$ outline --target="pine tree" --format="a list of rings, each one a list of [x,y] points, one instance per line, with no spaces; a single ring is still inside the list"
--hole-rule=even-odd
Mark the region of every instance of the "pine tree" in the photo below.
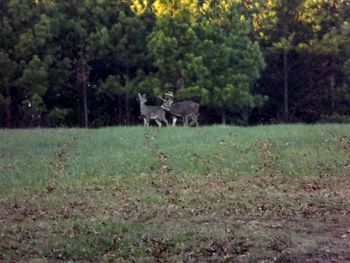
[[[214,109],[218,109],[221,114],[223,124],[226,124],[226,111],[233,112],[242,116],[244,122],[247,122],[248,116],[252,108],[259,106],[264,102],[264,98],[257,95],[253,95],[252,91],[255,81],[259,79],[261,71],[265,65],[263,56],[257,43],[254,43],[251,38],[251,25],[250,21],[241,15],[241,6],[233,4],[217,4],[211,1],[205,2],[206,14],[201,19],[199,34],[201,36],[200,49],[203,56],[204,63],[208,68],[210,77],[206,88],[209,92],[210,101],[207,103]]]

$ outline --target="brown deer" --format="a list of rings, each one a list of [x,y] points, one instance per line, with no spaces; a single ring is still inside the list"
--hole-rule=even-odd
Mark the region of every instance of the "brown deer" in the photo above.
[[[173,93],[172,92],[165,94],[169,96],[168,100],[163,98],[159,96],[163,101],[161,108],[167,111],[172,115],[173,119],[173,124],[171,125],[175,126],[177,119],[177,117],[182,117],[184,126],[188,126],[188,121],[191,120],[191,123],[195,123],[198,128],[199,105],[198,103],[191,101],[174,102],[172,99],[173,95]]]

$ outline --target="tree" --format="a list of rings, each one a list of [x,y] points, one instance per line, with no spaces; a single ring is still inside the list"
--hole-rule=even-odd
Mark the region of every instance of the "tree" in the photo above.
[[[41,61],[37,55],[34,55],[32,59],[25,68],[21,77],[18,81],[18,86],[21,90],[24,97],[22,104],[21,110],[23,118],[30,122],[30,125],[32,125],[34,121],[36,122],[41,120],[42,113],[45,111],[45,106],[43,98],[47,90],[48,80],[47,65]]]
[[[281,1],[266,1],[254,0],[252,6],[257,6],[256,10],[252,9],[252,16],[254,20],[254,35],[262,47],[267,61],[267,67],[259,81],[258,92],[269,96],[269,103],[262,109],[261,114],[281,120],[314,122],[318,120],[331,109],[336,110],[334,96],[337,86],[341,84],[343,78],[340,69],[342,62],[338,61],[339,56],[337,50],[344,50],[344,46],[340,46],[334,33],[342,27],[342,23],[346,21],[346,14],[350,4],[345,1],[337,0],[327,1],[323,0],[287,1],[288,3]],[[333,43],[326,41],[325,36],[332,34]]]
[[[12,99],[10,90],[13,85],[14,85],[13,80],[15,72],[16,67],[16,63],[10,59],[9,55],[6,53],[2,51],[0,51],[0,68],[2,69],[0,72],[0,80],[1,78],[0,87],[0,112],[2,109],[5,113],[5,124],[4,122],[5,127],[9,128],[11,125],[11,108],[10,110]]]
[[[4,1],[0,1],[0,64],[1,69],[0,78],[0,115],[4,115],[5,122],[3,123],[7,128],[15,125],[13,117],[17,107],[21,102],[21,96],[17,97],[18,94],[16,84],[16,76],[20,74],[21,68],[20,60],[21,56],[16,51],[15,47],[20,39],[21,35],[34,25],[38,18],[38,13],[36,12],[34,4],[29,1],[13,0],[8,0]]]
[[[63,125],[98,126],[137,121],[139,106],[135,99],[137,91],[155,95],[172,90],[177,99],[190,99],[201,103],[201,116],[205,115],[209,123],[221,119],[222,123],[237,121],[244,123],[270,120],[293,121],[346,120],[350,110],[349,102],[349,31],[348,16],[350,9],[350,1],[334,0],[266,0],[230,0],[226,1],[208,0],[151,1],[137,0],[124,1],[104,0],[68,1],[46,0],[39,1],[3,0],[0,4],[0,104],[1,126],[12,127],[39,124],[52,126]],[[151,105],[157,96],[149,96]],[[256,108],[264,103],[264,107]]]
[[[265,99],[258,95],[253,95],[252,90],[255,81],[259,79],[261,71],[265,65],[263,56],[257,43],[253,42],[250,35],[251,27],[250,21],[241,15],[242,6],[234,4],[217,4],[213,1],[206,1],[204,10],[206,13],[201,19],[199,34],[201,38],[199,50],[203,56],[204,63],[207,67],[209,72],[209,79],[207,88],[211,99],[208,103],[211,107],[220,109],[222,119],[222,123],[226,124],[226,111],[238,113],[242,116],[246,123],[248,114],[252,108],[262,105]]]
[[[199,39],[195,31],[194,24],[192,21],[192,15],[190,11],[187,7],[183,7],[173,16],[166,14],[157,20],[155,28],[149,37],[148,48],[151,54],[156,71],[151,77],[158,79],[158,87],[154,87],[154,93],[158,93],[171,90],[179,90],[182,92],[187,89],[193,92],[193,88],[197,86],[203,79],[204,75],[208,73],[203,63],[203,59],[198,53]]]
[[[212,1],[204,1],[203,5],[198,4],[198,10],[193,9],[193,3],[184,6],[172,12],[167,9],[164,15],[158,19],[155,29],[150,36],[148,46],[152,55],[157,72],[152,77],[159,81],[155,93],[170,90],[176,91],[177,97],[191,97],[200,94],[202,103],[215,109],[219,108],[222,118],[222,123],[226,123],[226,111],[231,110],[244,116],[252,108],[263,103],[263,97],[252,95],[252,87],[254,83],[260,76],[260,72],[264,65],[264,60],[257,44],[250,39],[250,22],[240,18],[238,6],[233,4],[218,4]]]
[[[103,6],[108,18],[100,21],[100,25],[96,31],[91,33],[89,37],[89,41],[88,50],[94,58],[91,64],[104,69],[103,71],[92,71],[92,76],[93,82],[96,82],[94,89],[95,95],[101,96],[98,100],[109,102],[112,113],[118,112],[118,118],[119,122],[130,123],[132,108],[130,104],[140,87],[139,84],[143,80],[143,76],[151,70],[151,65],[146,47],[146,40],[147,36],[152,29],[154,20],[152,15],[146,11],[142,14],[138,15],[132,12],[129,5],[123,2],[119,2],[110,6],[107,1]],[[101,105],[100,109],[108,107]],[[102,61],[105,65],[100,65]]]

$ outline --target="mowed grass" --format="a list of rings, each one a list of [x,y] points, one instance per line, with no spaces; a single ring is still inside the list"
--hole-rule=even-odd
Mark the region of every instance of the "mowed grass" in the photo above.
[[[121,127],[97,129],[60,129],[0,130],[0,261],[63,260],[138,262],[204,262],[313,261],[322,262],[350,260],[348,219],[350,214],[350,125],[281,125],[252,127],[216,126],[193,128],[174,127],[166,128]]]

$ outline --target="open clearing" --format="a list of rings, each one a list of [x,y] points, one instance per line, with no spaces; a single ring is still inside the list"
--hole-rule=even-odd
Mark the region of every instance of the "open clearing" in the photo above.
[[[50,260],[143,262],[350,262],[350,125],[277,125],[244,128],[228,126],[217,126],[194,128],[161,128],[126,127],[95,129],[62,129],[0,130],[0,261],[31,261]]]

